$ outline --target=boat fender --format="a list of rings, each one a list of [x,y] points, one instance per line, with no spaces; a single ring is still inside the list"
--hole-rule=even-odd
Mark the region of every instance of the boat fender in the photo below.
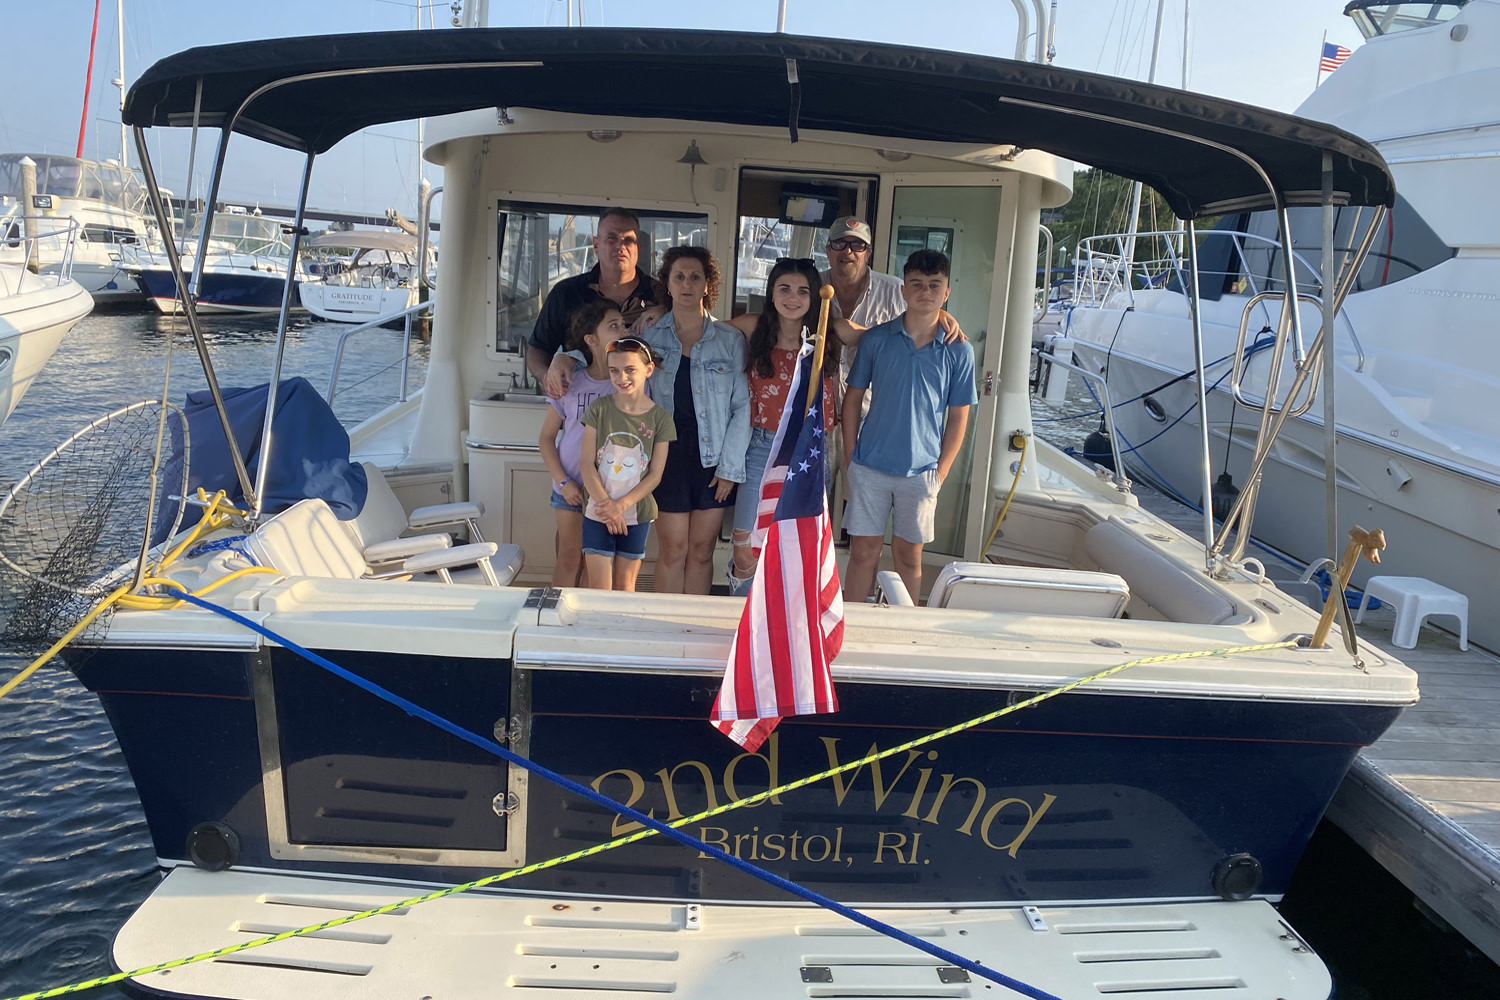
[[[1083,457],[1089,461],[1095,463],[1108,469],[1112,472],[1117,472],[1113,457],[1110,437],[1107,431],[1105,422],[1101,419],[1099,427],[1084,440]]]
[[[1240,853],[1223,858],[1215,867],[1212,879],[1214,890],[1222,900],[1243,900],[1251,898],[1260,887],[1263,875],[1262,864],[1250,854]]]
[[[215,821],[199,823],[189,832],[186,842],[187,855],[195,866],[206,871],[223,871],[237,863],[240,853],[240,841],[237,834],[226,824]]]
[[[1214,518],[1222,521],[1227,518],[1240,491],[1233,481],[1231,474],[1224,472],[1219,474],[1210,491],[1211,512]]]

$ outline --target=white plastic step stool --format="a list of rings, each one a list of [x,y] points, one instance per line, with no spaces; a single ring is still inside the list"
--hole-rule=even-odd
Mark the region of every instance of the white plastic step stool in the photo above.
[[[1466,596],[1425,578],[1397,576],[1374,576],[1367,581],[1355,621],[1362,622],[1368,601],[1372,597],[1391,603],[1397,613],[1391,641],[1394,646],[1407,649],[1415,648],[1420,625],[1431,615],[1453,615],[1459,620],[1459,649],[1467,650],[1467,623],[1468,601]]]

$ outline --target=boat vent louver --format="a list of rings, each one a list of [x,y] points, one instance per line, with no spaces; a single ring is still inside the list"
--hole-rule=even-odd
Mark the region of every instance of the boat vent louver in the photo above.
[[[1193,944],[1192,938],[1200,929],[1190,921],[1121,919],[1087,922],[1060,923],[1054,928],[1059,934],[1083,937],[1073,958],[1088,969],[1098,993],[1106,996],[1171,998],[1193,992],[1246,990],[1246,982],[1222,967],[1224,956],[1218,948]]]
[[[392,939],[390,934],[373,933],[339,928],[332,928],[298,935],[298,937],[362,944],[385,945]],[[238,921],[233,928],[237,932],[255,936],[269,936],[287,933],[297,929],[302,925],[294,924],[277,924],[262,922]]]
[[[366,901],[295,895],[264,894],[258,897],[257,901],[265,904],[359,912],[370,908],[370,903]],[[388,911],[385,915],[394,916],[404,916],[410,911],[406,906]]]
[[[326,974],[357,976],[367,976],[374,968],[370,965],[299,959],[283,956],[265,955],[254,952],[244,952],[237,954],[214,959],[215,963],[247,965]]]

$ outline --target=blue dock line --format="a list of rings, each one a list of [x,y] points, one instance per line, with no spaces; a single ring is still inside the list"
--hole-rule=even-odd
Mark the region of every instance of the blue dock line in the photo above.
[[[229,609],[208,602],[183,590],[178,596],[186,602],[225,617],[294,652],[313,663],[407,713],[569,791],[760,880],[857,923],[1034,1000],[1056,1000],[1060,998],[878,920],[737,857],[625,805],[515,753],[357,675],[318,654]]]

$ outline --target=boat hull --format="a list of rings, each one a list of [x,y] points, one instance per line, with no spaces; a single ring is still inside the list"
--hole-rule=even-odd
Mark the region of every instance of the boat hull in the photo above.
[[[416,304],[416,289],[405,287],[390,288],[352,286],[326,283],[321,281],[303,281],[298,284],[299,299],[303,307],[318,318],[335,322],[364,323],[389,315]]]
[[[1374,741],[1401,711],[1398,706],[1274,702],[1258,696],[1218,698],[1067,694],[984,726],[691,826],[687,833],[844,902],[949,904],[1216,898],[1215,873],[1236,856],[1251,855],[1264,874],[1249,890],[1272,899],[1282,894],[1306,842],[1359,748]],[[76,666],[78,676],[100,696],[138,788],[159,857],[166,863],[185,863],[188,835],[199,823],[224,823],[236,832],[243,868],[455,883],[599,844],[637,829],[630,821],[567,793],[380,701],[282,648],[253,653],[105,648]],[[517,752],[662,820],[679,819],[934,731],[1007,704],[1011,691],[854,683],[841,686],[838,715],[786,720],[759,754],[742,754],[705,720],[718,680],[675,673],[516,668],[510,660],[452,658],[328,650],[329,658],[480,735],[506,734]],[[785,898],[763,883],[660,836],[507,883],[514,889],[617,896],[765,901]]]
[[[274,313],[280,311],[285,289],[285,276],[279,273],[238,268],[228,272],[204,270],[196,303],[199,314],[226,313]],[[170,313],[179,308],[174,278],[168,268],[143,268],[136,272],[136,279],[144,295],[160,312]],[[295,310],[302,308],[294,294],[291,307]]]
[[[0,292],[13,286],[16,290],[0,296],[0,423],[8,417],[69,330],[93,308],[93,299],[77,282],[50,276],[21,275],[18,268],[6,268],[6,273],[0,276]]]

